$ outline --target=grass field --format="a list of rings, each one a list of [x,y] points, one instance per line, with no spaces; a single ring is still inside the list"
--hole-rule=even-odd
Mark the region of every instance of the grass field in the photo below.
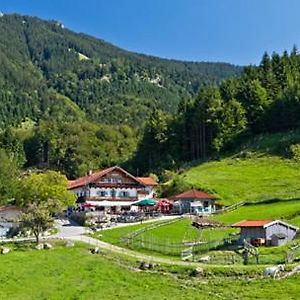
[[[231,228],[221,229],[205,229],[199,230],[192,226],[192,220],[189,218],[183,218],[177,222],[148,231],[142,234],[143,237],[147,238],[147,237],[159,240],[166,240],[171,243],[178,243],[194,241],[203,241],[218,240],[223,239],[231,233],[235,232],[236,230]]]
[[[142,223],[138,223],[134,225],[113,228],[108,230],[99,231],[93,234],[91,235],[104,241],[115,245],[122,246],[121,239],[123,237],[135,231],[146,227],[154,223],[159,223],[162,221],[157,221],[153,220],[153,222]]]
[[[184,171],[180,176],[187,183],[191,186],[204,189],[213,192],[220,197],[220,202],[227,205],[242,201],[259,201],[277,198],[283,199],[300,198],[300,185],[298,184],[300,179],[300,163],[289,158],[289,149],[290,145],[300,142],[300,130],[294,130],[294,131],[272,134],[259,135],[253,138],[247,140],[241,141],[239,146],[232,152],[219,161],[212,161],[192,166]]]
[[[218,245],[223,243],[224,238],[229,237],[231,233],[238,231],[232,228],[230,228],[197,229],[191,225],[193,220],[185,218],[168,225],[159,227],[143,233],[133,242],[133,245],[136,250],[144,249],[151,250],[158,253],[174,256],[181,256],[182,251],[190,247],[190,243],[196,242],[200,242],[204,243],[193,246],[193,251],[196,253],[205,252],[212,248],[216,247]]]
[[[131,248],[138,251],[141,251],[148,254],[153,254],[167,256],[169,255],[174,256],[180,256],[183,249],[188,248],[184,243],[200,241],[203,242],[208,242],[212,241],[216,242],[221,241],[225,238],[229,237],[231,233],[237,232],[237,229],[229,228],[225,228],[205,229],[199,230],[192,226],[192,219],[188,218],[184,218],[182,219],[170,224],[155,228],[140,234],[128,245],[121,242],[121,238],[139,229],[149,226],[149,224],[140,224],[126,227],[122,227],[100,232],[93,234],[93,236],[101,240],[117,245]]]
[[[217,220],[228,224],[232,224],[242,220],[248,219],[252,220],[259,219],[283,219],[288,221],[297,226],[300,226],[300,199],[293,200],[269,201],[264,203],[260,203],[245,205],[233,211],[218,215],[213,217]]]
[[[116,258],[107,256],[91,255],[85,246],[77,246],[73,248],[58,248],[46,251],[29,250],[21,251],[16,251],[0,257],[0,299],[22,300],[41,299],[86,299],[90,300],[97,299],[104,300],[117,299],[189,299],[193,300],[210,299],[240,299],[244,300],[251,299],[274,299],[274,294],[278,300],[298,299],[300,291],[299,281],[300,275],[279,281],[268,279],[263,280],[258,278],[250,280],[238,275],[249,272],[249,268],[239,268],[233,269],[225,268],[207,269],[207,274],[204,278],[194,279],[188,276],[189,270],[173,269],[173,275],[163,275],[158,273],[140,272],[128,268],[128,263],[123,263],[122,258]]]
[[[227,205],[242,201],[259,201],[277,198],[285,199],[300,198],[300,163],[274,156],[269,156],[265,157],[259,157],[243,159],[228,158],[220,161],[208,162],[191,168],[181,175],[184,180],[194,187],[203,188],[211,191],[220,197],[220,202]]]

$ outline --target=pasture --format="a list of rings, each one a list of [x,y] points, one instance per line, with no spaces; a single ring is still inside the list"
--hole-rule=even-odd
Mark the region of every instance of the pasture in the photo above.
[[[224,239],[230,237],[231,233],[236,233],[238,229],[228,228],[197,229],[191,225],[193,220],[190,218],[184,218],[175,221],[175,222],[142,232],[127,242],[122,242],[122,238],[126,237],[137,230],[146,229],[150,224],[140,224],[132,226],[117,228],[93,234],[93,236],[99,239],[113,244],[130,248],[135,250],[154,254],[180,257],[182,251],[194,242],[199,244],[194,246],[195,250],[199,252],[203,251],[207,251],[210,247],[214,247],[222,243]],[[156,222],[155,224],[160,224],[160,222]]]
[[[300,163],[287,159],[275,156],[265,156],[261,157],[255,157],[246,159],[233,157],[224,159],[220,161],[216,161],[208,162],[192,167],[180,175],[183,180],[193,187],[210,191],[214,193],[220,197],[220,202],[225,205],[228,205],[242,201],[249,201],[253,202],[267,200],[276,198],[287,199],[300,198]]]
[[[235,223],[239,221],[248,219],[251,220],[265,219],[269,220],[276,219],[281,219],[286,220],[292,224],[299,226],[300,224],[300,199],[284,200],[279,199],[257,203],[250,203],[230,212],[226,212],[222,214],[214,216],[213,218],[219,221],[224,223],[231,224]]]
[[[261,279],[262,269],[247,267],[234,268],[208,267],[204,269],[206,276],[198,278],[190,277],[191,269],[161,266],[151,272],[140,271],[136,270],[136,262],[128,261],[123,257],[115,257],[108,253],[102,255],[91,255],[86,246],[78,245],[72,248],[57,247],[51,250],[40,250],[20,249],[0,257],[0,298],[16,300],[43,299],[103,299],[107,300],[114,299],[189,299],[193,300],[212,299],[274,299],[274,293],[279,300],[298,299],[300,288],[298,284],[300,276],[296,276],[279,281],[275,281],[271,279]],[[252,280],[247,279],[251,276]]]

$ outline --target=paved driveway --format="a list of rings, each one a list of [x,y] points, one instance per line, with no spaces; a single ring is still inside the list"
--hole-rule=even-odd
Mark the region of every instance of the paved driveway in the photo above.
[[[54,235],[54,237],[59,238],[68,238],[76,236],[80,236],[85,234],[89,232],[88,231],[86,227],[80,226],[76,224],[76,223],[66,219],[59,219],[55,221],[58,229],[58,233]]]

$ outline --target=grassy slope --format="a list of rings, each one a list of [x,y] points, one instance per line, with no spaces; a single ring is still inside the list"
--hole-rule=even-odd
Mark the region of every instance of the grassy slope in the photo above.
[[[170,276],[140,272],[131,271],[119,265],[113,260],[103,257],[89,254],[85,247],[77,247],[69,249],[60,248],[49,251],[17,251],[1,257],[0,272],[0,299],[20,299],[24,300],[31,299],[126,299],[196,299],[273,299],[276,291],[276,299],[297,299],[300,292],[300,288],[298,284],[299,276],[279,281],[267,280],[254,280],[250,281],[243,279],[236,280],[236,277],[217,277],[202,279],[198,282],[180,280]],[[220,276],[224,275],[224,270],[219,269]]]
[[[248,219],[283,219],[288,221],[295,225],[300,226],[300,219],[298,215],[300,215],[300,199],[294,200],[288,200],[275,202],[271,201],[266,203],[261,203],[250,205],[246,205],[235,210],[230,212],[215,216],[216,219],[222,222],[231,224],[237,222],[241,220]]]
[[[239,153],[219,161],[214,161],[205,163],[192,167],[181,175],[184,180],[195,187],[202,188],[213,192],[219,196],[221,202],[227,205],[242,201],[259,201],[277,198],[287,199],[300,198],[300,163],[287,159],[275,154],[279,154],[287,150],[289,145],[300,141],[300,131],[294,131],[292,132],[260,136],[244,144],[236,151]],[[246,158],[242,158],[244,153],[247,153]]]
[[[185,180],[194,186],[198,187],[203,187],[215,192],[221,198],[221,202],[227,205],[242,201],[258,201],[276,198],[282,198],[286,199],[300,197],[300,164],[283,158],[268,156],[270,157],[254,158],[242,160],[232,159],[225,159],[219,162],[209,162],[192,168],[186,172],[184,176]]]

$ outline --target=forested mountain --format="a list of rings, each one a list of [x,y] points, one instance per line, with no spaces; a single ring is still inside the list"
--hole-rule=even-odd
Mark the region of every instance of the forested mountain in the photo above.
[[[218,86],[210,86],[202,87],[198,95],[193,100],[183,99],[179,104],[177,114],[171,116],[159,110],[154,110],[146,125],[143,137],[139,144],[133,165],[139,166],[140,170],[145,171],[169,168],[175,168],[186,162],[199,161],[220,157],[224,151],[230,150],[234,151],[242,137],[252,137],[258,134],[265,133],[283,132],[289,130],[299,128],[300,124],[300,56],[295,46],[291,53],[285,52],[281,55],[274,53],[270,56],[265,53],[259,66],[253,66],[245,67],[240,77],[225,80]],[[277,147],[277,153],[296,158],[300,157],[300,141],[295,141],[295,145],[282,145],[281,149]]]
[[[44,21],[37,18],[17,15],[2,15],[0,19],[0,128],[9,124],[18,125],[25,117],[38,121],[59,112],[61,118],[69,120],[77,119],[78,114],[84,114],[88,120],[102,123],[118,125],[141,125],[154,107],[167,112],[175,112],[178,104],[182,98],[189,98],[195,95],[204,84],[220,83],[226,77],[239,75],[242,68],[224,63],[198,63],[169,60],[128,52],[103,41],[84,34],[75,33],[65,28],[62,23],[55,21]]]

